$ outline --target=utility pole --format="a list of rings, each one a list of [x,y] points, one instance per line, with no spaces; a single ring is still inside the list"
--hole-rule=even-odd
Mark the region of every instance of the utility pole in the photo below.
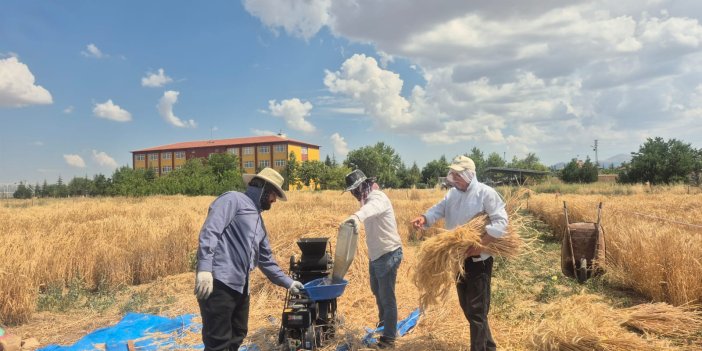
[[[598,152],[598,140],[596,139],[594,140],[593,151],[595,151],[595,157],[596,165],[596,169],[599,169]]]

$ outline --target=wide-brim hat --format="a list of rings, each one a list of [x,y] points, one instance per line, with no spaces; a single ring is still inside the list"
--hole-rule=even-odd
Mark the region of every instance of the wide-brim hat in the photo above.
[[[475,171],[476,167],[474,161],[470,158],[466,156],[461,155],[453,159],[453,160],[449,168],[454,171],[461,172],[466,170]]]
[[[350,173],[345,176],[346,186],[347,186],[343,192],[350,191],[356,188],[362,184],[367,178],[361,170],[357,169]]]
[[[253,178],[259,178],[265,181],[273,186],[276,190],[279,198],[283,201],[287,201],[286,195],[282,188],[284,181],[283,176],[272,168],[266,167],[257,174],[245,174],[242,176],[245,184],[249,184]]]

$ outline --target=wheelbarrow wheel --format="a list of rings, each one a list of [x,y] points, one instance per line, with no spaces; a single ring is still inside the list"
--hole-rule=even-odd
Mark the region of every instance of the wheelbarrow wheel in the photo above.
[[[579,283],[584,283],[587,279],[587,261],[585,258],[581,258],[579,263],[579,267],[577,267],[576,272],[577,279]]]

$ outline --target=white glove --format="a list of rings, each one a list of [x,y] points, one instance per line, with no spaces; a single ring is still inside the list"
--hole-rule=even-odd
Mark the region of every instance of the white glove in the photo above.
[[[301,282],[297,281],[293,281],[293,282],[289,288],[288,290],[290,294],[294,295],[298,295],[304,288],[304,286]]]
[[[351,215],[346,220],[345,219],[343,223],[348,223],[354,228],[356,232],[359,230],[360,226],[360,222],[359,218],[355,215]]]
[[[196,274],[195,294],[199,300],[204,300],[208,298],[211,293],[213,289],[213,277],[211,272],[201,271]]]

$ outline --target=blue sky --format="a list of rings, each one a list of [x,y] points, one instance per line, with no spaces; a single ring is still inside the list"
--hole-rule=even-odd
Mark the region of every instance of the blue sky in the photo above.
[[[260,0],[187,2],[181,1],[10,1],[0,4],[0,183],[55,181],[59,175],[65,178],[102,173],[110,176],[116,167],[131,164],[131,150],[183,141],[217,139],[279,133],[322,146],[322,157],[332,153],[341,161],[349,150],[383,141],[395,148],[406,163],[423,165],[443,154],[451,158],[476,146],[484,151],[520,157],[534,151],[546,165],[594,154],[590,146],[598,138],[600,159],[636,150],[646,137],[678,138],[702,148],[702,49],[702,6],[690,1],[579,1],[537,1],[528,5],[515,1],[314,0],[304,1]]]

